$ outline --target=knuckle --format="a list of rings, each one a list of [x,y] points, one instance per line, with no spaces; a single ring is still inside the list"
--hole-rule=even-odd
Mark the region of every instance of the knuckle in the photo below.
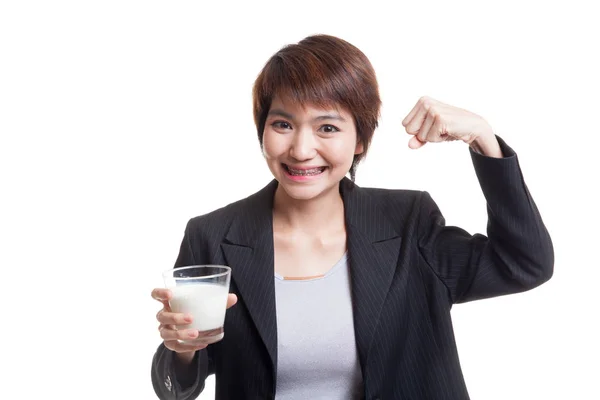
[[[176,351],[175,352],[179,351],[179,346],[178,348],[179,343],[177,341],[169,340],[165,340],[164,343],[165,347],[172,351]]]
[[[432,106],[432,102],[430,97],[426,96],[422,96],[419,100],[419,102],[427,111]]]
[[[416,134],[419,132],[420,126],[417,124],[413,122],[406,127],[406,131],[410,134]]]
[[[168,340],[168,334],[167,330],[164,326],[159,330],[161,338],[166,340],[167,338]]]
[[[162,323],[163,324],[170,324],[172,319],[169,312],[164,309],[163,309],[158,312],[157,317],[158,321]]]
[[[184,325],[186,322],[183,314],[175,314],[173,318],[174,322],[174,324],[179,325]]]
[[[162,301],[164,296],[162,290],[157,288],[156,288],[154,289],[153,289],[151,294],[154,299],[158,301]]]
[[[186,330],[179,330],[175,332],[178,339],[182,340],[187,339],[189,339],[188,334],[187,336],[188,331]]]
[[[173,326],[169,326],[163,330],[164,338],[167,340],[177,340],[179,337],[179,333]]]
[[[174,318],[172,313],[164,311],[162,315],[162,321],[163,323],[171,325],[175,324]]]

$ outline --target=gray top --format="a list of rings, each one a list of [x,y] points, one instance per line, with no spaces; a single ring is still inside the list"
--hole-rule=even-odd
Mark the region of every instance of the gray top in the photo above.
[[[358,359],[354,331],[349,268],[346,254],[323,277],[303,280],[287,280],[275,273],[275,287],[277,312],[278,354],[276,400],[304,400],[311,399],[346,400],[362,398],[362,376]]]

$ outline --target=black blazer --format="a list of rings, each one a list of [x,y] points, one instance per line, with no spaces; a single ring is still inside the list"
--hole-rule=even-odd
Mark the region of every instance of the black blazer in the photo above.
[[[452,327],[450,310],[453,304],[525,291],[540,285],[552,276],[554,259],[552,242],[525,184],[514,151],[499,138],[505,159],[494,159],[470,151],[475,170],[487,202],[488,218],[487,237],[479,234],[471,235],[459,228],[445,225],[443,216],[427,192],[360,188],[346,178],[340,184],[345,210],[356,342],[364,383],[364,399],[404,399],[461,400],[469,398],[462,374]],[[275,399],[277,360],[277,334],[274,283],[274,253],[272,223],[272,200],[278,182],[273,181],[263,189],[247,198],[205,215],[189,220],[175,266],[209,263],[230,265],[232,269],[231,292],[237,294],[239,302],[227,311],[223,340],[197,353],[193,363],[192,376],[176,376],[171,351],[160,345],[153,358],[151,377],[156,394],[162,399],[195,399],[203,389],[205,378],[211,373],[216,373],[216,399]]]

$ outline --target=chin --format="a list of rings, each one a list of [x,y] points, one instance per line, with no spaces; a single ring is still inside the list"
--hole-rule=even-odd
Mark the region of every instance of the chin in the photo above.
[[[320,197],[331,191],[333,188],[333,186],[337,189],[339,182],[337,182],[332,185],[322,186],[324,185],[316,185],[312,186],[308,185],[304,186],[300,185],[299,186],[287,184],[287,183],[280,180],[279,184],[285,192],[289,198],[296,200],[305,201],[315,199]]]

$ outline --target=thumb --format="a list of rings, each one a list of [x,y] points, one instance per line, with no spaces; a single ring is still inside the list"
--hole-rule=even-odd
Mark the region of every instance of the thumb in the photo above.
[[[418,136],[412,136],[408,144],[409,148],[414,149],[418,149],[425,145],[426,143],[427,142],[422,142],[416,137]]]
[[[236,295],[231,293],[228,295],[227,304],[227,308],[229,308],[236,304],[238,299]]]

